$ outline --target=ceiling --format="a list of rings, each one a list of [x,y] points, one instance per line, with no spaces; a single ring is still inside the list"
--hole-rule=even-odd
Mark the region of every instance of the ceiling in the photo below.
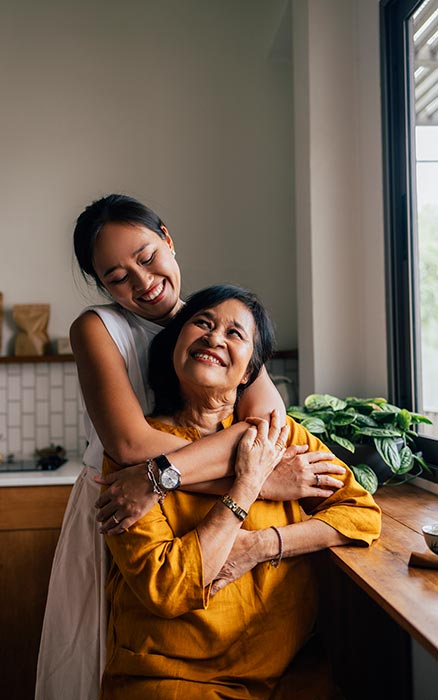
[[[414,55],[415,108],[416,116],[416,125],[438,125],[438,0],[424,0],[414,14],[412,20]]]

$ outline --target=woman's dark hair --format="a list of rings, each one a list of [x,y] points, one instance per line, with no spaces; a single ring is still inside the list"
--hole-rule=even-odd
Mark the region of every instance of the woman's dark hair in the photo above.
[[[254,345],[253,353],[248,368],[250,375],[246,384],[238,387],[238,395],[257,378],[262,367],[272,355],[274,349],[275,337],[272,323],[267,312],[255,294],[238,286],[226,284],[210,286],[189,296],[184,306],[162,331],[157,334],[150,345],[148,379],[155,398],[155,407],[152,415],[173,415],[184,407],[178,379],[174,368],[173,355],[177,340],[184,324],[200,311],[216,307],[223,302],[231,299],[235,299],[243,303],[251,312],[255,322]]]
[[[128,196],[119,194],[111,194],[91,203],[78,217],[74,231],[74,251],[84,279],[93,278],[97,286],[102,290],[103,287],[94,269],[93,262],[93,253],[95,241],[106,224],[115,222],[142,225],[156,233],[161,237],[165,238],[162,219],[149,208],[137,200]]]

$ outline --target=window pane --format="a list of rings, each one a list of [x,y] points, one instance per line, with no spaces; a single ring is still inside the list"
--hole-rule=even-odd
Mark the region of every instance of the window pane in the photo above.
[[[415,219],[412,226],[417,233],[417,253],[414,259],[418,261],[417,280],[420,309],[416,314],[416,368],[418,405],[417,410],[429,416],[434,422],[434,426],[420,426],[421,433],[438,437],[438,60],[436,53],[438,46],[438,0],[427,0],[421,4],[411,19],[411,53],[414,57],[413,72],[411,83],[414,87],[414,98],[411,103],[415,105],[415,114],[411,121],[415,126],[416,190],[412,208]]]

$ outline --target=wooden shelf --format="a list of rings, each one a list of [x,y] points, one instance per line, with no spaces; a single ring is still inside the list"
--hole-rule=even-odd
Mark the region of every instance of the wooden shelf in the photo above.
[[[58,355],[27,356],[0,356],[0,364],[18,364],[41,363],[57,363],[74,362],[74,356],[70,354]]]

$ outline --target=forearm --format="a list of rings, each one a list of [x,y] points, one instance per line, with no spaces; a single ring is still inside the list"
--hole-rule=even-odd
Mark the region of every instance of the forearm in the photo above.
[[[348,544],[352,541],[343,535],[328,524],[316,519],[305,521],[278,528],[283,541],[283,558],[297,556],[321,550],[329,547]],[[257,541],[258,562],[268,561],[277,557],[279,553],[279,540],[277,534],[271,527],[260,531],[255,531],[254,535]]]
[[[233,475],[235,454],[240,439],[248,427],[247,423],[239,422],[222,431],[205,437],[175,451],[165,452],[173,464],[182,472],[182,487],[199,483],[201,474],[203,483]]]
[[[228,557],[243,522],[226,506],[219,500],[201,523],[197,526],[197,530],[202,553],[204,586],[208,585],[215,579]],[[248,512],[257,495],[256,490],[244,486],[239,482],[235,482],[227,494],[242,508]]]
[[[263,367],[257,379],[243,392],[242,396],[237,405],[237,415],[240,420],[244,420],[250,416],[255,416],[263,418],[268,418],[274,408],[278,410],[280,418],[284,421],[286,417],[286,412],[284,403],[277,389],[273,383],[265,367]]]
[[[227,477],[225,478],[191,484],[184,487],[181,490],[188,492],[222,496],[230,492],[233,482],[233,477]]]

